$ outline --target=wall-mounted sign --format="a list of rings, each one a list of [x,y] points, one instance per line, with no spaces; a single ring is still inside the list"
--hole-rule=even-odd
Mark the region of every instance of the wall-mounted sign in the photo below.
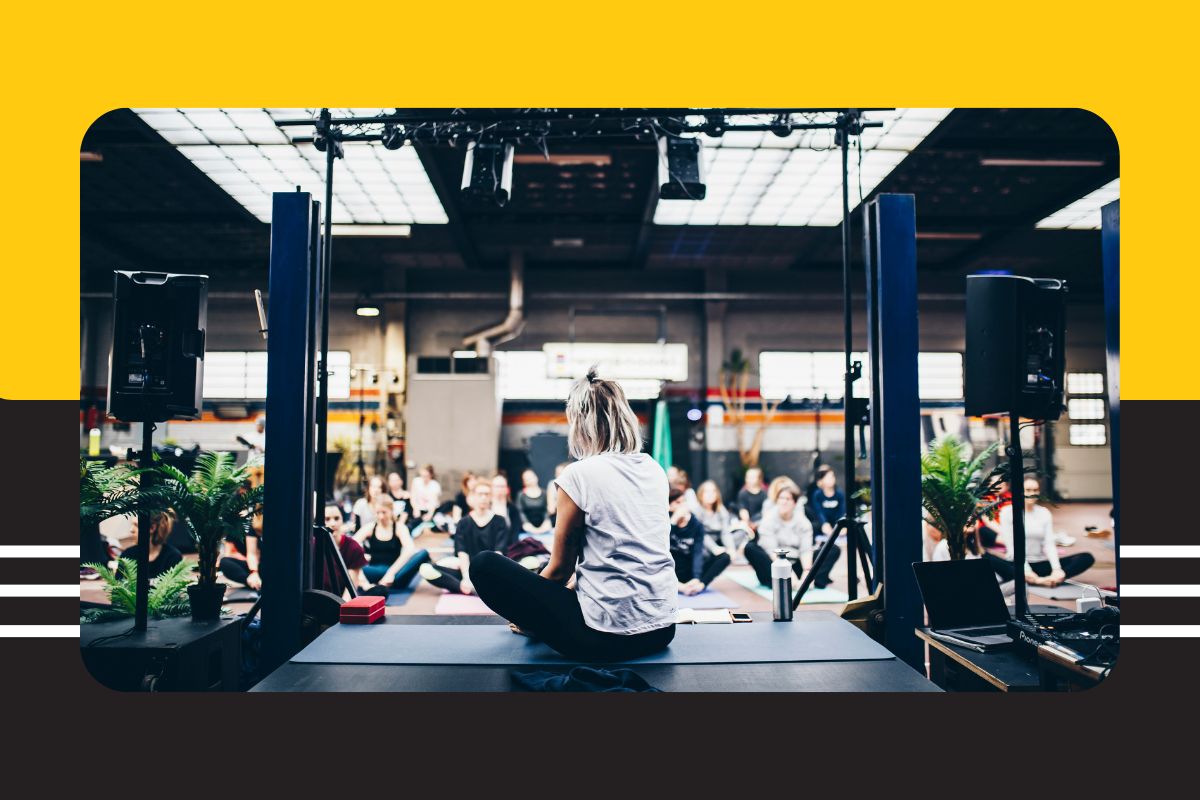
[[[638,379],[682,382],[688,379],[688,349],[686,344],[678,343],[615,344],[609,343],[546,343],[543,348],[548,378],[582,378],[590,366],[598,364],[600,377],[608,379]]]

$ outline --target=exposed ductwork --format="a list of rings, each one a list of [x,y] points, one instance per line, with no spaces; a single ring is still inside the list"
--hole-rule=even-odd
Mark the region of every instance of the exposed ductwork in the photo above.
[[[482,356],[490,355],[494,346],[513,340],[521,334],[525,324],[524,309],[524,252],[514,250],[510,255],[509,262],[510,274],[509,311],[504,321],[469,334],[463,340],[463,347],[473,348]]]

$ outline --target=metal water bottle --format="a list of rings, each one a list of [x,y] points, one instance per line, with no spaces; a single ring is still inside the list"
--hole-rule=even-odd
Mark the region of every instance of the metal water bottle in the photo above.
[[[775,621],[791,621],[793,617],[792,598],[793,598],[792,581],[793,572],[791,564],[787,557],[788,550],[778,548],[775,552],[778,558],[772,563],[771,568],[773,599],[773,613]]]

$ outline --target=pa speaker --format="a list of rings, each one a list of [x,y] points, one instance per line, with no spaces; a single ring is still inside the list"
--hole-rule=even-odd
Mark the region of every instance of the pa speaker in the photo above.
[[[967,277],[965,387],[965,411],[970,416],[1000,413],[1014,413],[1033,420],[1055,420],[1061,415],[1063,404],[1066,283],[1060,280],[1001,275],[973,275]]]
[[[200,415],[207,311],[208,276],[116,271],[114,275],[113,338],[110,360],[108,414],[124,421],[164,421],[174,418],[194,418]]]

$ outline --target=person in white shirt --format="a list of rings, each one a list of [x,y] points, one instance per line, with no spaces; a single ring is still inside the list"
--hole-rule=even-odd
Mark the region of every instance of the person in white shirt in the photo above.
[[[1024,481],[1025,562],[1023,569],[1025,580],[1029,584],[1052,587],[1089,569],[1094,563],[1094,557],[1088,553],[1080,553],[1060,558],[1055,540],[1052,515],[1048,508],[1038,505],[1041,484],[1036,477],[1029,476]],[[999,516],[1001,531],[999,538],[1007,550],[1004,558],[989,553],[985,556],[1001,580],[1007,581],[1015,579],[1017,570],[1013,562],[1013,508],[1010,504],[1002,509]]]
[[[435,476],[433,465],[427,464],[420,468],[418,476],[411,482],[411,495],[412,515],[414,519],[423,520],[430,519],[439,506],[441,494],[441,487]]]
[[[481,552],[471,559],[470,571],[476,592],[487,606],[511,622],[514,631],[536,637],[567,657],[587,663],[623,661],[665,649],[674,638],[678,583],[670,547],[667,476],[650,455],[643,452],[639,422],[618,382],[598,378],[595,366],[571,388],[566,405],[569,452],[576,460],[556,479],[557,517],[551,560],[539,575],[494,552]]]

